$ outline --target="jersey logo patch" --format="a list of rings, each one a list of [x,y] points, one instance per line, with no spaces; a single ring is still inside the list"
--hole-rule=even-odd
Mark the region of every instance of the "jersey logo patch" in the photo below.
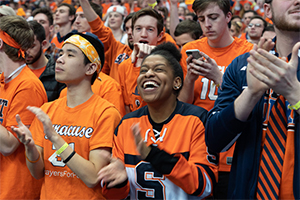
[[[8,100],[2,99],[0,99],[0,103],[1,107],[0,112],[0,123],[2,124],[4,119],[3,118],[3,111],[4,107],[7,107],[8,105]]]

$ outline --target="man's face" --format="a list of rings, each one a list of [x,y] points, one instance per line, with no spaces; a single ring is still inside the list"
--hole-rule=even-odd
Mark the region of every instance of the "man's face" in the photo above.
[[[58,7],[55,12],[54,17],[56,24],[61,25],[67,24],[67,23],[71,22],[74,16],[69,16],[69,8],[66,6],[60,6],[62,7]]]
[[[90,26],[86,18],[85,17],[83,12],[76,12],[75,17],[74,26],[77,31],[81,33],[84,32],[90,32]]]
[[[264,25],[262,20],[257,18],[255,18],[251,20],[249,24],[248,29],[247,29],[249,37],[252,39],[256,39],[256,40],[260,38],[262,35],[264,29]]]
[[[26,64],[32,64],[36,62],[41,56],[43,52],[42,45],[36,38],[36,36],[34,36],[34,42],[32,47],[28,49],[25,53],[25,58]]]
[[[243,22],[247,27],[249,25],[251,18],[255,15],[251,12],[248,12],[244,14],[243,18]]]
[[[49,37],[53,29],[53,25],[50,25],[50,24],[46,15],[42,13],[39,13],[35,15],[33,19],[34,20],[35,20],[43,26],[45,30],[46,38],[50,38]]]
[[[161,39],[162,35],[162,33],[161,32],[158,36],[157,33],[158,33],[157,26],[157,19],[151,16],[147,15],[143,16],[142,16],[137,19],[134,25],[133,34],[133,39],[134,43],[144,43],[150,45],[157,45],[157,42]]]
[[[125,24],[125,32],[127,33],[128,37],[128,43],[130,47],[132,45],[133,47],[133,43],[132,28],[132,19],[129,19]]]
[[[182,46],[191,41],[195,41],[194,40],[189,33],[185,33],[179,36],[175,36],[175,40],[177,45],[178,45],[179,48],[182,48]]]
[[[271,4],[265,4],[265,12],[267,17],[271,19],[272,19],[273,22],[275,27],[280,30],[287,31],[299,32],[300,30],[300,4],[299,0],[273,0]]]
[[[220,40],[224,33],[229,30],[228,28],[228,24],[231,18],[231,16],[229,12],[226,17],[223,12],[216,3],[212,3],[208,5],[208,6],[204,11],[198,12],[196,13],[198,18],[198,20],[203,31],[203,34],[209,39],[207,40],[216,41]]]

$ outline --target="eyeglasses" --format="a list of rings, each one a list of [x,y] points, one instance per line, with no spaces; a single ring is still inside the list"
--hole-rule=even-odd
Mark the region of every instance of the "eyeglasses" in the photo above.
[[[251,23],[247,26],[250,28],[252,28],[252,26],[257,27],[261,27],[262,25],[258,23],[254,24]]]

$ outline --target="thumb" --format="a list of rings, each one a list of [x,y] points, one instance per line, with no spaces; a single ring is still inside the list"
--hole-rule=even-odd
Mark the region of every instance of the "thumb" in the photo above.
[[[292,66],[297,67],[298,65],[298,55],[300,51],[299,50],[300,46],[300,42],[299,42],[295,44],[292,50],[292,54],[290,62],[289,62]]]
[[[19,115],[20,114],[16,114],[16,120],[18,124],[18,127],[23,126],[25,125],[23,124]]]

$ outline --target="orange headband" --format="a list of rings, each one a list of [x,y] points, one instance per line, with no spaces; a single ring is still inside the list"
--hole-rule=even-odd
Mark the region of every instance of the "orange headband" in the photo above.
[[[77,8],[79,9],[76,10],[76,13],[81,12],[83,12],[83,10],[81,6]]]
[[[24,50],[22,50],[19,44],[5,32],[1,30],[0,31],[0,37],[3,41],[4,42],[8,45],[14,48],[19,49],[18,53],[18,57],[20,57],[21,54],[22,58],[25,58],[25,54]]]

